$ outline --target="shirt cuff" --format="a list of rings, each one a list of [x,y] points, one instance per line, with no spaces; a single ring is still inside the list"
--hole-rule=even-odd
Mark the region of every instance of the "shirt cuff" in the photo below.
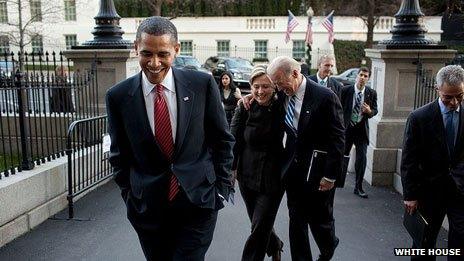
[[[337,180],[334,179],[331,179],[324,177],[323,178],[323,179],[331,183],[333,183]]]

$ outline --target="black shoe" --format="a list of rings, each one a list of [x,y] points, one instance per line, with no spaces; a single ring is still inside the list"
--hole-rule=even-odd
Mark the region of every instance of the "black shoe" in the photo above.
[[[368,198],[367,192],[366,194],[362,189],[356,189],[355,187],[354,192],[354,194],[357,195],[362,198]]]
[[[336,238],[332,251],[328,254],[320,254],[317,260],[318,261],[327,261],[331,260],[332,256],[333,257],[335,250],[337,247],[339,243],[339,238]]]

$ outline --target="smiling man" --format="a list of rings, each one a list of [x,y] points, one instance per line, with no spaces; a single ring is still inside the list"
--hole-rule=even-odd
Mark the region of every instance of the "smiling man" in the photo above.
[[[141,23],[136,34],[135,48],[137,52],[142,72],[112,87],[108,92],[106,97],[109,128],[111,139],[110,161],[114,169],[115,181],[121,189],[121,193],[127,208],[127,217],[137,232],[146,260],[203,260],[212,239],[217,217],[217,211],[223,207],[222,200],[227,199],[232,191],[231,173],[233,137],[228,130],[225,114],[222,107],[217,86],[213,78],[208,74],[191,70],[176,69],[171,66],[180,48],[175,26],[167,19],[160,17],[149,17]]]

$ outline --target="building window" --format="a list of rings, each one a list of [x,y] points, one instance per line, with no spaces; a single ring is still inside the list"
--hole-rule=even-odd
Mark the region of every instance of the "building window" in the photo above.
[[[0,36],[0,55],[3,55],[5,52],[8,53],[10,52],[9,41],[9,40],[8,36]]]
[[[267,59],[268,54],[267,51],[267,40],[255,40],[255,53],[254,58],[262,58]]]
[[[6,0],[1,0],[0,3],[0,23],[8,23],[8,19],[7,4]]]
[[[77,35],[65,35],[66,48],[67,50],[71,49],[72,46],[76,46],[77,44]]]
[[[193,41],[180,41],[180,54],[183,55],[193,56]]]
[[[42,0],[30,0],[30,6],[31,16],[31,20],[34,21],[39,22],[37,21],[42,21],[41,1]]]
[[[65,22],[66,21],[76,21],[76,4],[75,0],[64,0]]]
[[[230,41],[226,40],[218,40],[217,43],[217,55],[221,57],[229,57],[230,55]]]
[[[305,57],[305,53],[306,49],[305,42],[304,40],[294,40],[293,43],[292,55],[294,59],[298,59],[298,60]]]
[[[33,53],[38,54],[43,52],[43,40],[42,36],[38,35],[36,36],[34,36],[31,42],[32,48]]]

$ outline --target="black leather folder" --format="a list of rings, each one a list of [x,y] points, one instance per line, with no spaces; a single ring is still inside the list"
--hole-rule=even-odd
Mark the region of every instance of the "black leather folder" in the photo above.
[[[417,209],[412,215],[410,214],[405,210],[404,216],[403,219],[403,224],[406,229],[412,238],[417,248],[421,248],[423,243],[424,235],[425,230],[428,225],[427,221],[425,219],[420,213]]]
[[[308,183],[313,184],[319,186],[319,183],[325,170],[327,158],[327,152],[319,150],[314,150],[311,158],[310,165],[307,175],[306,180]],[[344,156],[342,164],[342,171],[340,175],[336,177],[335,186],[338,187],[344,187],[346,176],[350,155]]]

